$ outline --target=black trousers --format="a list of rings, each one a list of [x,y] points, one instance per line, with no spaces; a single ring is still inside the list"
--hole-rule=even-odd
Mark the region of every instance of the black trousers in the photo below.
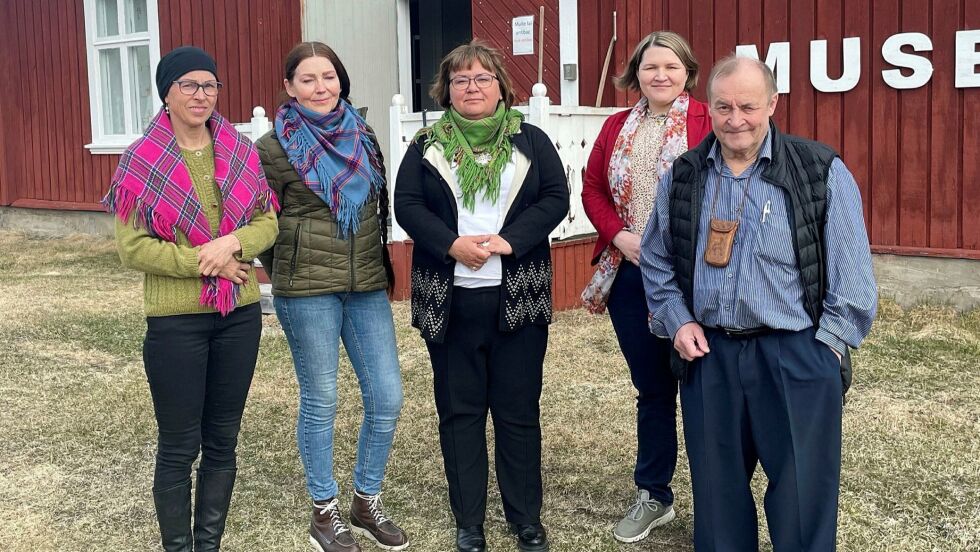
[[[498,329],[499,287],[469,289],[457,287],[453,290],[451,310],[444,344],[427,342],[434,373],[434,391],[439,420],[440,440],[449,490],[451,508],[458,526],[470,526],[484,523],[486,507],[488,476],[488,459],[486,433],[487,413],[491,412],[494,427],[496,472],[506,519],[512,523],[539,523],[542,502],[540,400],[544,357],[547,345],[548,327],[541,325],[528,326],[513,332],[502,332]]]
[[[688,377],[680,386],[686,446],[690,462],[694,502],[694,539],[697,552],[754,552],[758,550],[757,510],[749,483],[759,462],[768,480],[764,504],[774,552],[793,551],[826,552],[835,550],[841,458],[842,393],[839,361],[829,347],[815,340],[813,327],[797,332],[782,331],[750,338],[733,338],[718,330],[705,329],[711,352],[691,364]]]
[[[611,289],[607,307],[622,352],[628,364],[633,385],[637,391],[637,456],[634,474],[635,485],[650,492],[651,496],[666,506],[673,504],[673,494],[670,485],[676,466],[678,451],[676,419],[678,384],[669,367],[672,344],[670,340],[659,338],[650,333],[648,323],[648,312],[640,269],[625,259],[621,264]]]
[[[147,333],[144,341],[143,358],[158,427],[158,446],[153,486],[155,491],[165,490],[188,481],[192,464],[201,455],[200,472],[236,469],[235,452],[244,406],[255,368],[261,332],[261,309],[257,303],[236,309],[225,318],[218,314],[192,314],[147,318]]]

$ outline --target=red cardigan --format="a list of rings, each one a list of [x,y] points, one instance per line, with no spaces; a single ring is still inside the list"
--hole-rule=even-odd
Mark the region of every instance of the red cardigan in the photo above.
[[[582,195],[583,206],[586,214],[598,232],[598,237],[593,254],[592,264],[596,264],[601,253],[612,240],[618,232],[626,227],[625,222],[616,213],[608,180],[608,168],[615,143],[632,109],[627,109],[607,118],[594,144],[584,176]],[[688,109],[687,124],[688,150],[696,147],[711,129],[707,105],[691,98]]]

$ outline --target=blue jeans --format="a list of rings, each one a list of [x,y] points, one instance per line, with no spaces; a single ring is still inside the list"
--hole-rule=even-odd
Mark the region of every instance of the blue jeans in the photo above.
[[[314,500],[325,500],[338,495],[338,485],[333,476],[333,447],[334,423],[337,407],[337,375],[339,360],[339,343],[341,339],[358,378],[365,414],[360,430],[354,480],[355,490],[372,496],[380,491],[402,403],[402,392],[392,312],[385,291],[329,294],[307,297],[274,297],[274,304],[291,350],[300,391],[300,404],[297,425],[297,442],[305,472],[308,492]]]

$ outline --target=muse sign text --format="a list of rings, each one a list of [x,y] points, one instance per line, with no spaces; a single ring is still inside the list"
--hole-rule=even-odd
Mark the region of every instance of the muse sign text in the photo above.
[[[932,77],[933,67],[931,60],[922,55],[904,52],[903,47],[919,53],[933,51],[932,40],[926,34],[911,32],[892,35],[882,43],[881,51],[882,59],[897,68],[881,71],[882,77],[886,84],[897,89],[911,89],[920,87],[928,83]],[[842,73],[839,78],[831,78],[827,72],[827,40],[815,40],[810,42],[810,82],[820,92],[845,92],[855,88],[861,77],[861,37],[843,38],[843,56]],[[955,33],[955,87],[960,88],[980,87],[980,75],[977,71],[980,60],[980,54],[976,48],[980,41],[980,30],[963,30]],[[790,92],[790,42],[775,42],[770,44],[764,61],[775,72],[779,93]],[[752,44],[736,46],[736,54],[760,59],[757,45]],[[902,75],[902,69],[910,71],[907,75]]]

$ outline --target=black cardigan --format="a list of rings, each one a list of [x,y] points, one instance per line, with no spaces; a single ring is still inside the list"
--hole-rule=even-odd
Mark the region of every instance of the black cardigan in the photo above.
[[[555,148],[546,134],[535,126],[523,123],[519,134],[512,136],[512,145],[530,160],[529,170],[505,218],[499,235],[511,245],[513,254],[502,256],[502,277],[499,328],[503,331],[512,331],[530,324],[549,324],[552,319],[552,273],[549,234],[565,217],[569,208],[569,192],[564,168]],[[397,221],[414,241],[411,276],[411,322],[426,340],[442,342],[445,335],[452,296],[455,261],[448,252],[457,237],[457,204],[451,188],[431,163],[423,158],[424,138],[420,138],[409,147],[400,165],[394,193],[394,208]]]

